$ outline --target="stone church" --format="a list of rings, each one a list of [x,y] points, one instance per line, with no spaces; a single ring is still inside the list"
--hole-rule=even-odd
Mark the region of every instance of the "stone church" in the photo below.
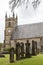
[[[5,18],[5,25],[4,38],[4,48],[15,47],[16,43],[19,42],[21,43],[22,41],[25,45],[27,39],[28,41],[29,39],[30,45],[31,48],[32,46],[32,40],[37,41],[37,48],[42,50],[43,52],[43,22],[39,23],[30,24],[20,25],[16,24],[18,23],[18,17],[16,15],[16,18],[14,13],[13,11],[13,16],[8,18],[6,13]]]

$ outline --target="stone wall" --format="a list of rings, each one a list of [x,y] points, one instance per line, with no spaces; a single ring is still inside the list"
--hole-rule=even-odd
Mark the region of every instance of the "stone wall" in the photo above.
[[[14,40],[11,40],[11,47],[15,48],[16,47],[15,44],[16,44]]]

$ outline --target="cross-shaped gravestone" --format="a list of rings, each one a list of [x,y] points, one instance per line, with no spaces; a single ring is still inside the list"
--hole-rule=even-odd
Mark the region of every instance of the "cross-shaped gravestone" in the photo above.
[[[16,44],[16,60],[20,60],[20,43],[18,41]]]
[[[37,42],[35,40],[35,50],[37,56]]]
[[[10,63],[13,63],[14,61],[14,50],[13,46],[10,50]]]
[[[28,40],[27,39],[26,46],[26,56],[25,54],[26,58],[30,58],[31,57],[30,50],[30,44]]]
[[[24,57],[24,43],[22,42],[20,43],[21,47],[21,59],[25,58]]]

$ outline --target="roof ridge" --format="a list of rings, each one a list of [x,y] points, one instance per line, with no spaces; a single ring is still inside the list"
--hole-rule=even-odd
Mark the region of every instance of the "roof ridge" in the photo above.
[[[39,23],[35,23],[27,24],[19,25],[16,27],[20,26],[31,25],[42,24],[43,24],[43,22],[37,22]]]

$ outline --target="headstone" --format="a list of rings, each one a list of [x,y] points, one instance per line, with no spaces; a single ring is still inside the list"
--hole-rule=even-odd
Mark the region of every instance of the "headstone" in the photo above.
[[[35,41],[35,50],[37,56],[37,41]]]
[[[32,55],[36,55],[36,43],[33,39],[32,42]]]
[[[13,63],[14,61],[14,50],[13,46],[10,50],[10,63]]]
[[[16,44],[16,60],[20,60],[20,43],[18,41]]]
[[[20,43],[21,47],[21,59],[25,58],[24,57],[24,43],[22,42]]]
[[[26,48],[26,56],[25,54],[26,58],[30,58],[31,57],[30,50],[30,44],[28,40],[27,39]]]
[[[5,55],[2,54],[2,52],[0,52],[0,58],[5,58]]]

